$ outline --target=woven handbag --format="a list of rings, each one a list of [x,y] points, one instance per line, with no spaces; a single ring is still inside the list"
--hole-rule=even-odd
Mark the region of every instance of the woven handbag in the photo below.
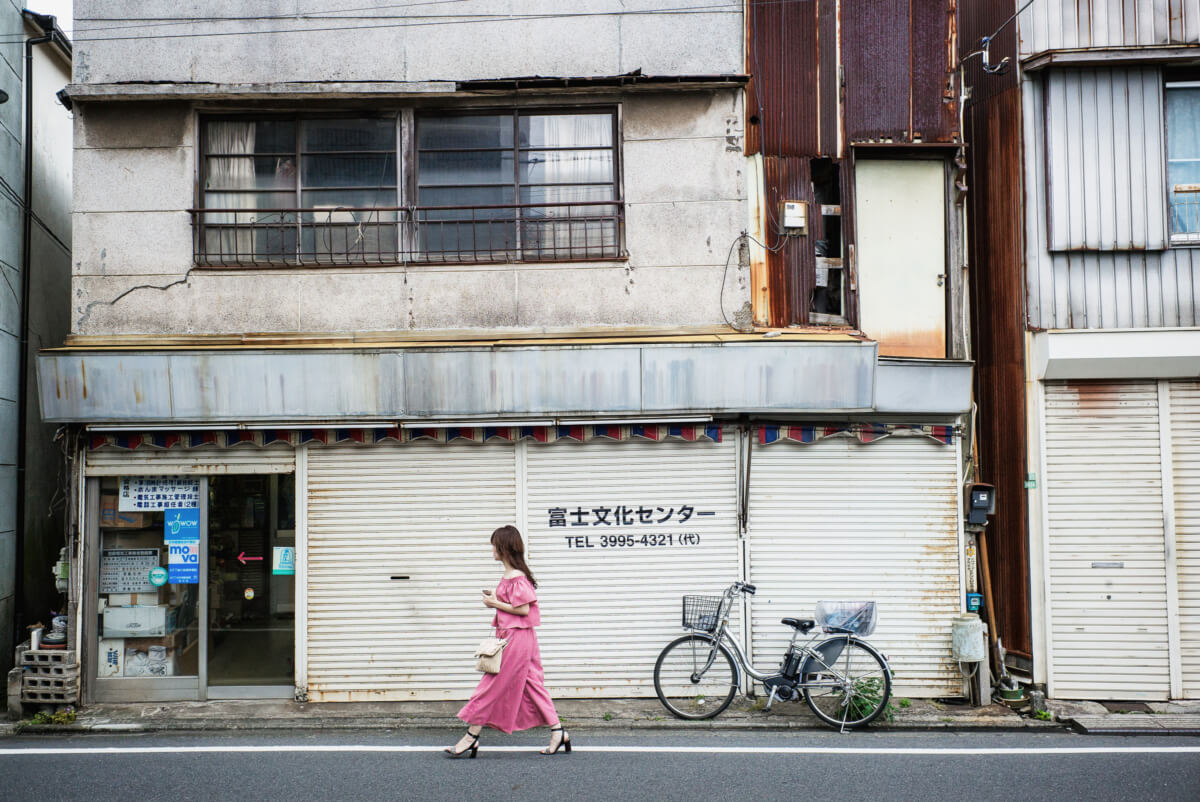
[[[502,652],[509,640],[501,638],[489,637],[482,640],[476,650],[474,655],[477,659],[476,670],[491,674],[496,674],[500,672]]]

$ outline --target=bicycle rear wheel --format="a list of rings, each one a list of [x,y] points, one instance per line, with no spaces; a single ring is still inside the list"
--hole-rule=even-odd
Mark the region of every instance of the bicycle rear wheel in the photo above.
[[[697,720],[713,718],[725,710],[735,697],[738,687],[738,677],[733,657],[727,648],[710,638],[694,634],[680,637],[666,646],[659,655],[654,671],[654,685],[660,702],[675,716],[682,719]]]
[[[806,685],[804,691],[805,701],[813,712],[824,722],[838,729],[854,729],[864,727],[877,718],[885,709],[890,698],[891,680],[885,659],[869,644],[842,635],[821,642],[814,650],[820,658],[807,658],[803,671]]]

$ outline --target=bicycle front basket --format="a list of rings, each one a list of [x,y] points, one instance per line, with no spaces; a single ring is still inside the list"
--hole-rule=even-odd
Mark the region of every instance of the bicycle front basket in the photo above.
[[[875,601],[858,602],[836,601],[821,601],[816,605],[815,618],[822,628],[848,631],[865,638],[874,632],[877,621],[877,606]]]
[[[685,628],[709,632],[713,632],[717,627],[722,597],[712,596],[684,595],[682,609],[682,624]]]

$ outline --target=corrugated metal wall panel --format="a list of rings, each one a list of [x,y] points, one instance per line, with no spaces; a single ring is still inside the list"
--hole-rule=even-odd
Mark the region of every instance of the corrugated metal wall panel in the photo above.
[[[159,450],[143,449],[132,450],[116,449],[103,449],[85,452],[85,468],[87,476],[115,476],[130,475],[134,470],[139,475],[246,474],[292,473],[295,469],[295,452],[293,447],[281,444],[262,447],[248,445],[230,448],[202,447]]]
[[[526,445],[528,496],[527,519],[530,565],[538,580],[544,618],[538,634],[551,695],[566,697],[653,697],[653,666],[662,647],[680,634],[680,599],[685,593],[715,593],[738,579],[736,438],[729,436],[721,443],[702,442],[624,443],[596,441],[584,444]],[[568,514],[566,527],[549,526],[551,508],[579,509],[652,507],[655,521],[676,510],[672,520],[652,524],[602,525],[572,526],[576,519]],[[633,538],[633,545],[605,546],[601,537]],[[655,534],[673,536],[667,545],[650,545]],[[690,533],[700,536],[698,544],[680,543],[679,536]],[[590,547],[578,548],[566,538],[587,537]],[[694,514],[684,522],[679,521],[683,505],[694,507]]]
[[[488,541],[494,528],[517,520],[515,450],[512,445],[458,443],[322,447],[308,450],[308,538],[307,649],[309,698],[315,701],[466,699],[479,680],[471,655],[479,640],[490,633],[491,614],[480,602],[480,588],[495,586],[499,574]],[[392,580],[391,576],[410,576],[409,580]]]
[[[1156,68],[1048,70],[1045,105],[1045,146],[1047,155],[1049,248],[1053,251],[1072,250],[1110,251],[1131,250],[1157,250],[1166,247],[1166,202],[1162,176],[1165,159],[1161,72]]]
[[[792,631],[778,623],[785,616],[810,617],[817,601],[824,599],[874,599],[879,602],[880,622],[871,640],[888,655],[895,675],[896,695],[935,696],[962,692],[962,676],[950,656],[950,620],[961,610],[956,448],[917,438],[891,438],[868,445],[831,437],[811,445],[777,444],[755,447],[751,462],[748,573],[759,589],[752,602],[753,661],[761,670],[777,666]]]
[[[1180,619],[1180,647],[1183,697],[1200,700],[1200,382],[1171,382],[1171,432],[1175,510],[1177,576]]]
[[[817,26],[817,0],[801,0],[781,4],[775,0],[749,0],[746,14],[747,36],[746,52],[748,73],[753,77],[747,88],[747,114],[758,118],[758,123],[747,125],[745,153],[778,156],[815,155],[821,150],[818,141],[818,103],[824,104],[825,98],[819,98],[818,81],[818,49]],[[820,44],[836,57],[836,39]]]
[[[1025,216],[1027,325],[1036,329],[1082,329],[1187,327],[1200,325],[1200,252],[1187,247],[1156,251],[1049,252],[1047,227],[1046,124],[1043,84],[1039,79],[1023,82],[1023,108],[1025,147]],[[1150,172],[1141,193],[1165,197],[1165,180],[1161,165]],[[1132,221],[1126,229],[1132,238],[1146,231],[1145,222]],[[1131,181],[1130,198],[1139,196]]]
[[[997,619],[997,631],[1009,652],[1032,658],[1031,608],[1025,479],[1026,471],[1026,440],[1023,313],[1024,293],[1022,254],[1021,96],[1014,80],[1010,89],[970,102],[965,110],[971,189],[968,200],[974,230],[969,240],[970,287],[977,410],[978,474],[981,480],[995,485],[998,498],[1003,499],[989,523],[987,541]]]
[[[1169,692],[1168,629],[1157,383],[1047,383],[1045,387],[1045,463],[1049,554],[1050,692],[1059,699],[1166,699]]]
[[[878,0],[872,3],[856,4],[853,9],[843,8],[842,29],[842,58],[845,70],[846,135],[850,142],[892,139],[902,142],[911,140],[911,102],[912,36],[909,0]]]
[[[1021,56],[1026,56],[1052,49],[1124,47],[1200,43],[1200,9],[1195,0],[1085,0],[1039,0],[1022,13],[1018,22],[1021,34]]]

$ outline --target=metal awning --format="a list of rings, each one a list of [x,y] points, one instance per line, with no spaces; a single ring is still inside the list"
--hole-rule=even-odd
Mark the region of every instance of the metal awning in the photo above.
[[[970,408],[971,363],[927,360],[887,360],[877,363],[875,342],[761,340],[754,342],[631,343],[600,345],[541,343],[507,347],[247,349],[54,349],[38,356],[38,379],[44,420],[98,424],[258,424],[344,421],[416,422],[454,420],[468,424],[474,419],[500,422],[538,416],[554,418],[658,417],[693,413],[710,416],[856,414],[958,415]]]

